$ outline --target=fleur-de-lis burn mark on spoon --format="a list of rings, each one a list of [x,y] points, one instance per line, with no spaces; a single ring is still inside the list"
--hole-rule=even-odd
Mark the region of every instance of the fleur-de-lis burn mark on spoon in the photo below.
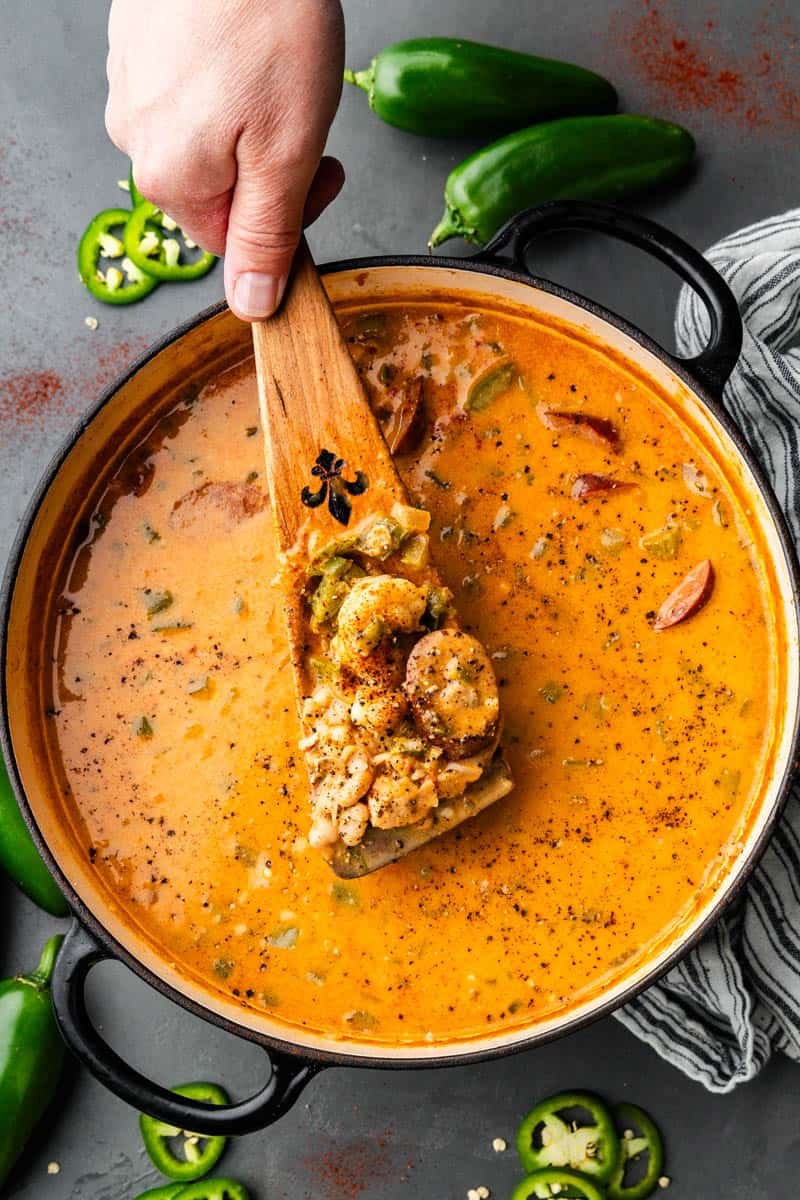
[[[311,469],[311,474],[320,479],[320,488],[315,492],[307,486],[302,489],[301,500],[304,505],[312,508],[319,507],[327,498],[329,511],[336,521],[345,526],[349,523],[352,507],[348,497],[362,494],[367,491],[369,484],[367,476],[361,471],[356,471],[355,478],[349,481],[342,476],[346,464],[345,460],[326,449],[322,449],[318,455],[315,464]]]

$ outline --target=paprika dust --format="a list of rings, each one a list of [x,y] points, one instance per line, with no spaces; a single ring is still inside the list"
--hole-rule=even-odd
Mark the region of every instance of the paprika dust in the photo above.
[[[0,435],[11,438],[15,430],[23,432],[57,413],[65,403],[64,379],[51,369],[11,374],[0,377]]]
[[[392,1130],[388,1128],[381,1134],[339,1144],[327,1137],[321,1147],[305,1159],[305,1166],[314,1183],[314,1200],[356,1200],[379,1183],[408,1182],[414,1164],[408,1160],[407,1148],[392,1144]]]
[[[730,49],[725,23],[710,13],[698,16],[696,25],[691,30],[673,10],[669,0],[633,0],[613,14],[609,27],[611,57],[623,60],[616,65],[618,75],[633,76],[644,90],[649,102],[662,108],[669,114],[707,111],[744,127],[781,130],[800,130],[800,91],[797,67],[800,39],[789,12],[773,4],[755,13],[743,31],[744,50],[738,54]]]
[[[142,337],[105,346],[93,343],[87,334],[85,340],[86,350],[58,371],[50,368],[0,374],[0,448],[7,449],[36,435],[56,431],[65,435],[80,414],[86,410],[109,384],[145,349],[148,340]]]

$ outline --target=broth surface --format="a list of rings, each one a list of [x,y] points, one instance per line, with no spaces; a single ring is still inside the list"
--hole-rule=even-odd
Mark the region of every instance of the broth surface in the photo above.
[[[503,739],[516,781],[514,793],[459,830],[374,875],[344,884],[308,844],[308,796],[280,598],[275,589],[276,555],[264,484],[255,377],[248,361],[165,414],[111,482],[74,557],[56,625],[52,736],[67,775],[70,816],[99,878],[154,947],[202,985],[294,1026],[364,1041],[422,1043],[465,1039],[534,1022],[585,1000],[649,958],[715,885],[756,804],[774,737],[776,625],[756,532],[722,466],[645,380],[567,330],[502,310],[415,303],[339,313],[376,408],[391,407],[407,381],[424,376],[425,433],[418,449],[397,459],[412,498],[432,513],[432,553],[462,617],[493,657],[505,720]],[[704,610],[671,630],[653,631],[653,614],[687,571],[706,557],[716,569],[715,590]],[[606,417],[621,433],[621,452],[543,424],[542,407]],[[474,380],[506,361],[514,364],[511,384],[465,412]],[[575,500],[574,478],[589,471],[635,482],[636,488]]]

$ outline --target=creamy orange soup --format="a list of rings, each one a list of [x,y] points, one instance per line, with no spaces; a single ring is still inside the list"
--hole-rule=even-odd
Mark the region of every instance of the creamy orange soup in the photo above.
[[[773,748],[777,632],[758,534],[724,466],[636,371],[571,332],[511,311],[418,303],[339,313],[377,411],[392,414],[410,383],[424,378],[422,422],[397,459],[413,501],[432,513],[432,551],[464,624],[488,648],[500,685],[506,751],[516,780],[513,793],[467,825],[371,876],[345,884],[307,842],[310,817],[281,600],[275,588],[276,554],[266,498],[253,366],[243,362],[164,415],[105,490],[86,542],[77,548],[56,626],[52,735],[66,772],[72,821],[102,886],[114,895],[141,936],[200,985],[296,1027],[365,1041],[419,1043],[466,1039],[536,1022],[588,999],[652,957],[716,884],[753,811]],[[687,571],[706,558],[714,565],[715,587],[704,608],[670,629],[654,630],[654,614]],[[612,422],[620,437],[619,452],[568,429],[548,429],[542,410],[578,412]],[[574,499],[576,477],[603,473],[636,487]],[[500,386],[475,394],[474,382],[498,363],[513,363]]]

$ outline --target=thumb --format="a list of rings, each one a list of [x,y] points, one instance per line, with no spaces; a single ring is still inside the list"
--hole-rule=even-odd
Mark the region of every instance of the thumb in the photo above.
[[[303,226],[303,214],[307,196],[317,163],[302,161],[278,167],[272,162],[267,172],[240,160],[237,180],[232,197],[225,247],[225,286],[228,303],[236,315],[246,321],[262,319],[272,314],[280,303]]]

